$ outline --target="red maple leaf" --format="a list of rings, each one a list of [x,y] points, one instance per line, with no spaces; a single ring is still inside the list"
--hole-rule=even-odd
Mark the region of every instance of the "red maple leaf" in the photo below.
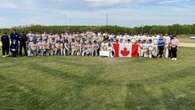
[[[126,49],[128,48],[123,48],[125,49],[121,50],[121,54],[124,56],[128,56],[130,52]]]

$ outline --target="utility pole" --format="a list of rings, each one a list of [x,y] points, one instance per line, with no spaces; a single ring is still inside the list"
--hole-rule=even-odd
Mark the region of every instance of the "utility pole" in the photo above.
[[[107,12],[106,14],[106,26],[108,26],[109,22],[109,16]]]
[[[109,20],[108,15],[109,17],[108,12],[106,12],[106,30],[108,33],[108,28]]]
[[[144,26],[145,25],[141,24],[142,32],[143,35],[144,33]]]
[[[70,27],[69,26],[69,21],[67,13],[65,16],[66,20],[67,31],[69,32]]]

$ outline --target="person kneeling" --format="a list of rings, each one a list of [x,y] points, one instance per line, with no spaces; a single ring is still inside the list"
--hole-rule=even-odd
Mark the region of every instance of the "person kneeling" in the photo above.
[[[11,53],[12,53],[12,57],[16,57],[17,55],[17,46],[16,41],[13,41],[10,47]]]

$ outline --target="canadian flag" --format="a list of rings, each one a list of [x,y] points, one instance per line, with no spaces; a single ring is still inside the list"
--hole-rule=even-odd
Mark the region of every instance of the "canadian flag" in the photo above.
[[[130,43],[120,43],[119,48],[119,57],[131,57],[132,44]]]
[[[115,42],[117,43],[113,43],[114,55],[114,57],[138,57],[138,51],[139,45],[138,44],[126,43],[121,43]]]
[[[139,51],[138,53],[140,45],[138,43],[134,43],[132,46],[132,51],[131,56],[134,57],[138,57],[139,55]]]
[[[113,44],[114,56],[115,57],[119,57],[119,47],[120,45],[118,41],[114,43]]]

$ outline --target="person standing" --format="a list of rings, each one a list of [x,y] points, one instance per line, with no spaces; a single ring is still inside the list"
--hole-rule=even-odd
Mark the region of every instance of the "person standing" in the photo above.
[[[147,46],[148,48],[148,56],[149,58],[153,58],[154,45],[151,38],[150,40],[149,38]]]
[[[25,56],[27,56],[27,44],[26,46],[27,42],[27,37],[25,33],[21,33],[23,34],[19,35],[18,39],[20,44],[19,49],[19,55],[22,56],[22,49],[24,49]]]
[[[163,38],[165,38],[165,51],[164,55],[166,59],[169,58],[170,54],[171,54],[169,50],[170,50],[170,43],[171,37],[167,35]]]
[[[9,50],[10,42],[9,37],[6,32],[5,34],[4,32],[4,36],[3,34],[1,38],[2,46],[2,51],[3,57],[5,57],[9,56]]]
[[[170,45],[171,49],[171,53],[172,57],[171,55],[172,60],[177,60],[177,49],[179,44],[179,40],[175,37],[177,36],[173,36],[171,39]]]
[[[158,41],[158,47],[159,53],[158,54],[159,58],[162,58],[163,56],[164,49],[165,45],[165,41],[163,36],[161,35],[160,34]]]
[[[12,57],[17,57],[18,53],[17,48],[18,50],[18,43],[17,45],[16,40],[13,40],[13,41],[10,46],[10,50],[12,54]]]
[[[14,52],[12,51],[14,57],[16,57],[18,54],[18,39],[19,35],[16,31],[15,28],[11,34],[10,33],[11,45],[13,51],[14,49]]]

